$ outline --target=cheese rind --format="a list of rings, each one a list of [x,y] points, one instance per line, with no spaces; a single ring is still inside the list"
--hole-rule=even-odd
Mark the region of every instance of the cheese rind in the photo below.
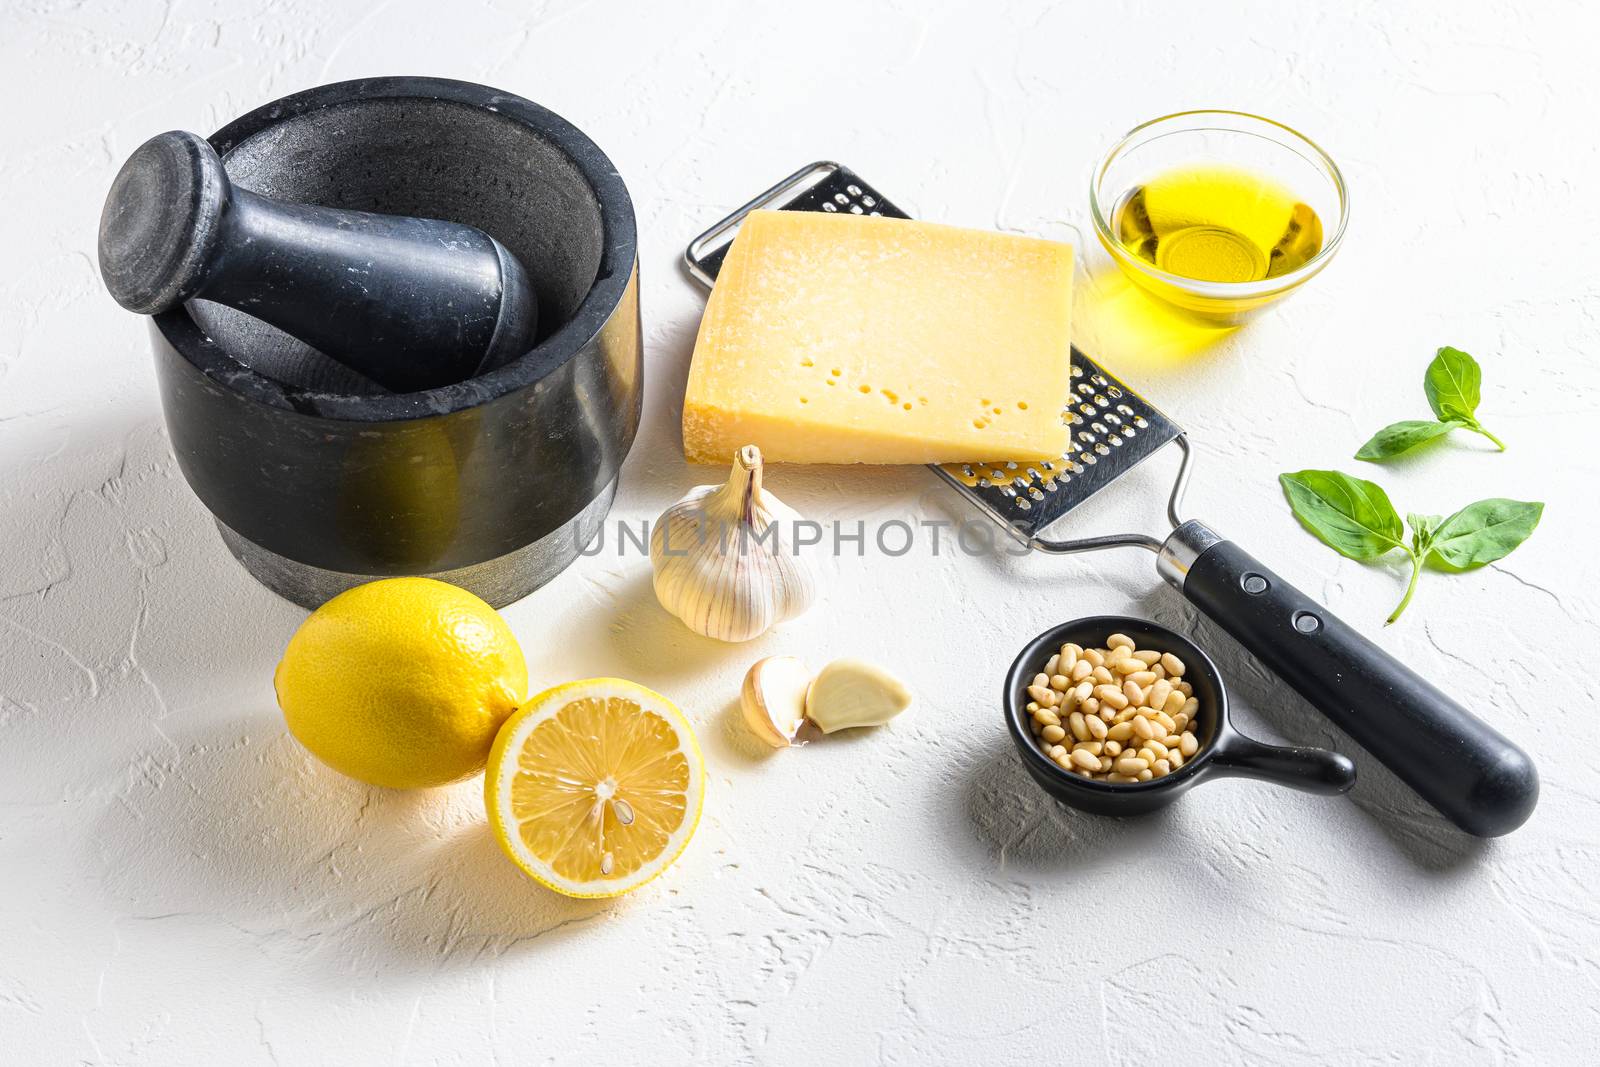
[[[818,213],[756,211],[747,216],[725,260],[699,328],[682,415],[685,452],[691,462],[727,463],[738,448],[755,443],[770,461],[889,464],[1051,459],[1066,451],[1070,434],[1062,416],[1070,388],[1071,247],[1058,242],[898,219]]]

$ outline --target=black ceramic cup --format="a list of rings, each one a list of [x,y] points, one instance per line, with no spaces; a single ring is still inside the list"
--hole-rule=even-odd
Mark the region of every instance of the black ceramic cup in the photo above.
[[[1355,766],[1346,756],[1322,748],[1267,745],[1242,734],[1231,725],[1226,687],[1214,662],[1194,643],[1167,627],[1129,616],[1094,616],[1063,623],[1037,636],[1021,651],[1006,675],[1003,697],[1006,726],[1028,772],[1048,794],[1076,809],[1103,815],[1136,815],[1167,805],[1196,784],[1213,778],[1240,777],[1257,779],[1316,794],[1335,795],[1348,791],[1355,784]],[[1091,780],[1062,769],[1041,751],[1028,726],[1028,685],[1063,643],[1099,648],[1113,632],[1128,635],[1139,648],[1172,653],[1186,664],[1183,679],[1191,684],[1201,707],[1195,730],[1201,746],[1183,766],[1167,776],[1140,783],[1113,783]]]

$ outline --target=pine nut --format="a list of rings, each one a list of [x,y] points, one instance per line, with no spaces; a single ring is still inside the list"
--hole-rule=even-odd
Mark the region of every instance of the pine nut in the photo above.
[[[1119,711],[1129,706],[1131,702],[1122,692],[1110,685],[1101,685],[1094,690],[1095,696],[1103,705],[1108,705]]]
[[[1040,750],[1063,769],[1086,779],[1122,784],[1152,781],[1182,768],[1195,757],[1201,746],[1197,730],[1200,705],[1190,682],[1184,680],[1185,663],[1173,654],[1138,648],[1130,637],[1113,633],[1102,648],[1084,648],[1072,643],[1061,644],[1027,688],[1026,720]]]

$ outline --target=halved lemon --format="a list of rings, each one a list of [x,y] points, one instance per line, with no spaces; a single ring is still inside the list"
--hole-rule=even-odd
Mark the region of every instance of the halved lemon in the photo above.
[[[501,848],[526,874],[553,890],[574,897],[611,897],[630,891],[653,879],[677,859],[693,834],[701,814],[705,778],[702,754],[688,722],[672,701],[649,689],[620,678],[595,678],[560,685],[534,696],[503,725],[490,752],[485,784],[487,815]]]

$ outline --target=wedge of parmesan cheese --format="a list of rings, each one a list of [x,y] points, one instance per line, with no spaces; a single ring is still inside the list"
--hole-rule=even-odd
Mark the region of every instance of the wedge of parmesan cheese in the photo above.
[[[906,220],[801,211],[757,211],[747,217],[724,262],[699,328],[682,415],[684,444],[690,462],[726,464],[741,446],[756,444],[771,462],[893,464],[1051,459],[1062,455],[1069,441],[1062,413],[1069,394],[1072,248],[1057,242]]]

